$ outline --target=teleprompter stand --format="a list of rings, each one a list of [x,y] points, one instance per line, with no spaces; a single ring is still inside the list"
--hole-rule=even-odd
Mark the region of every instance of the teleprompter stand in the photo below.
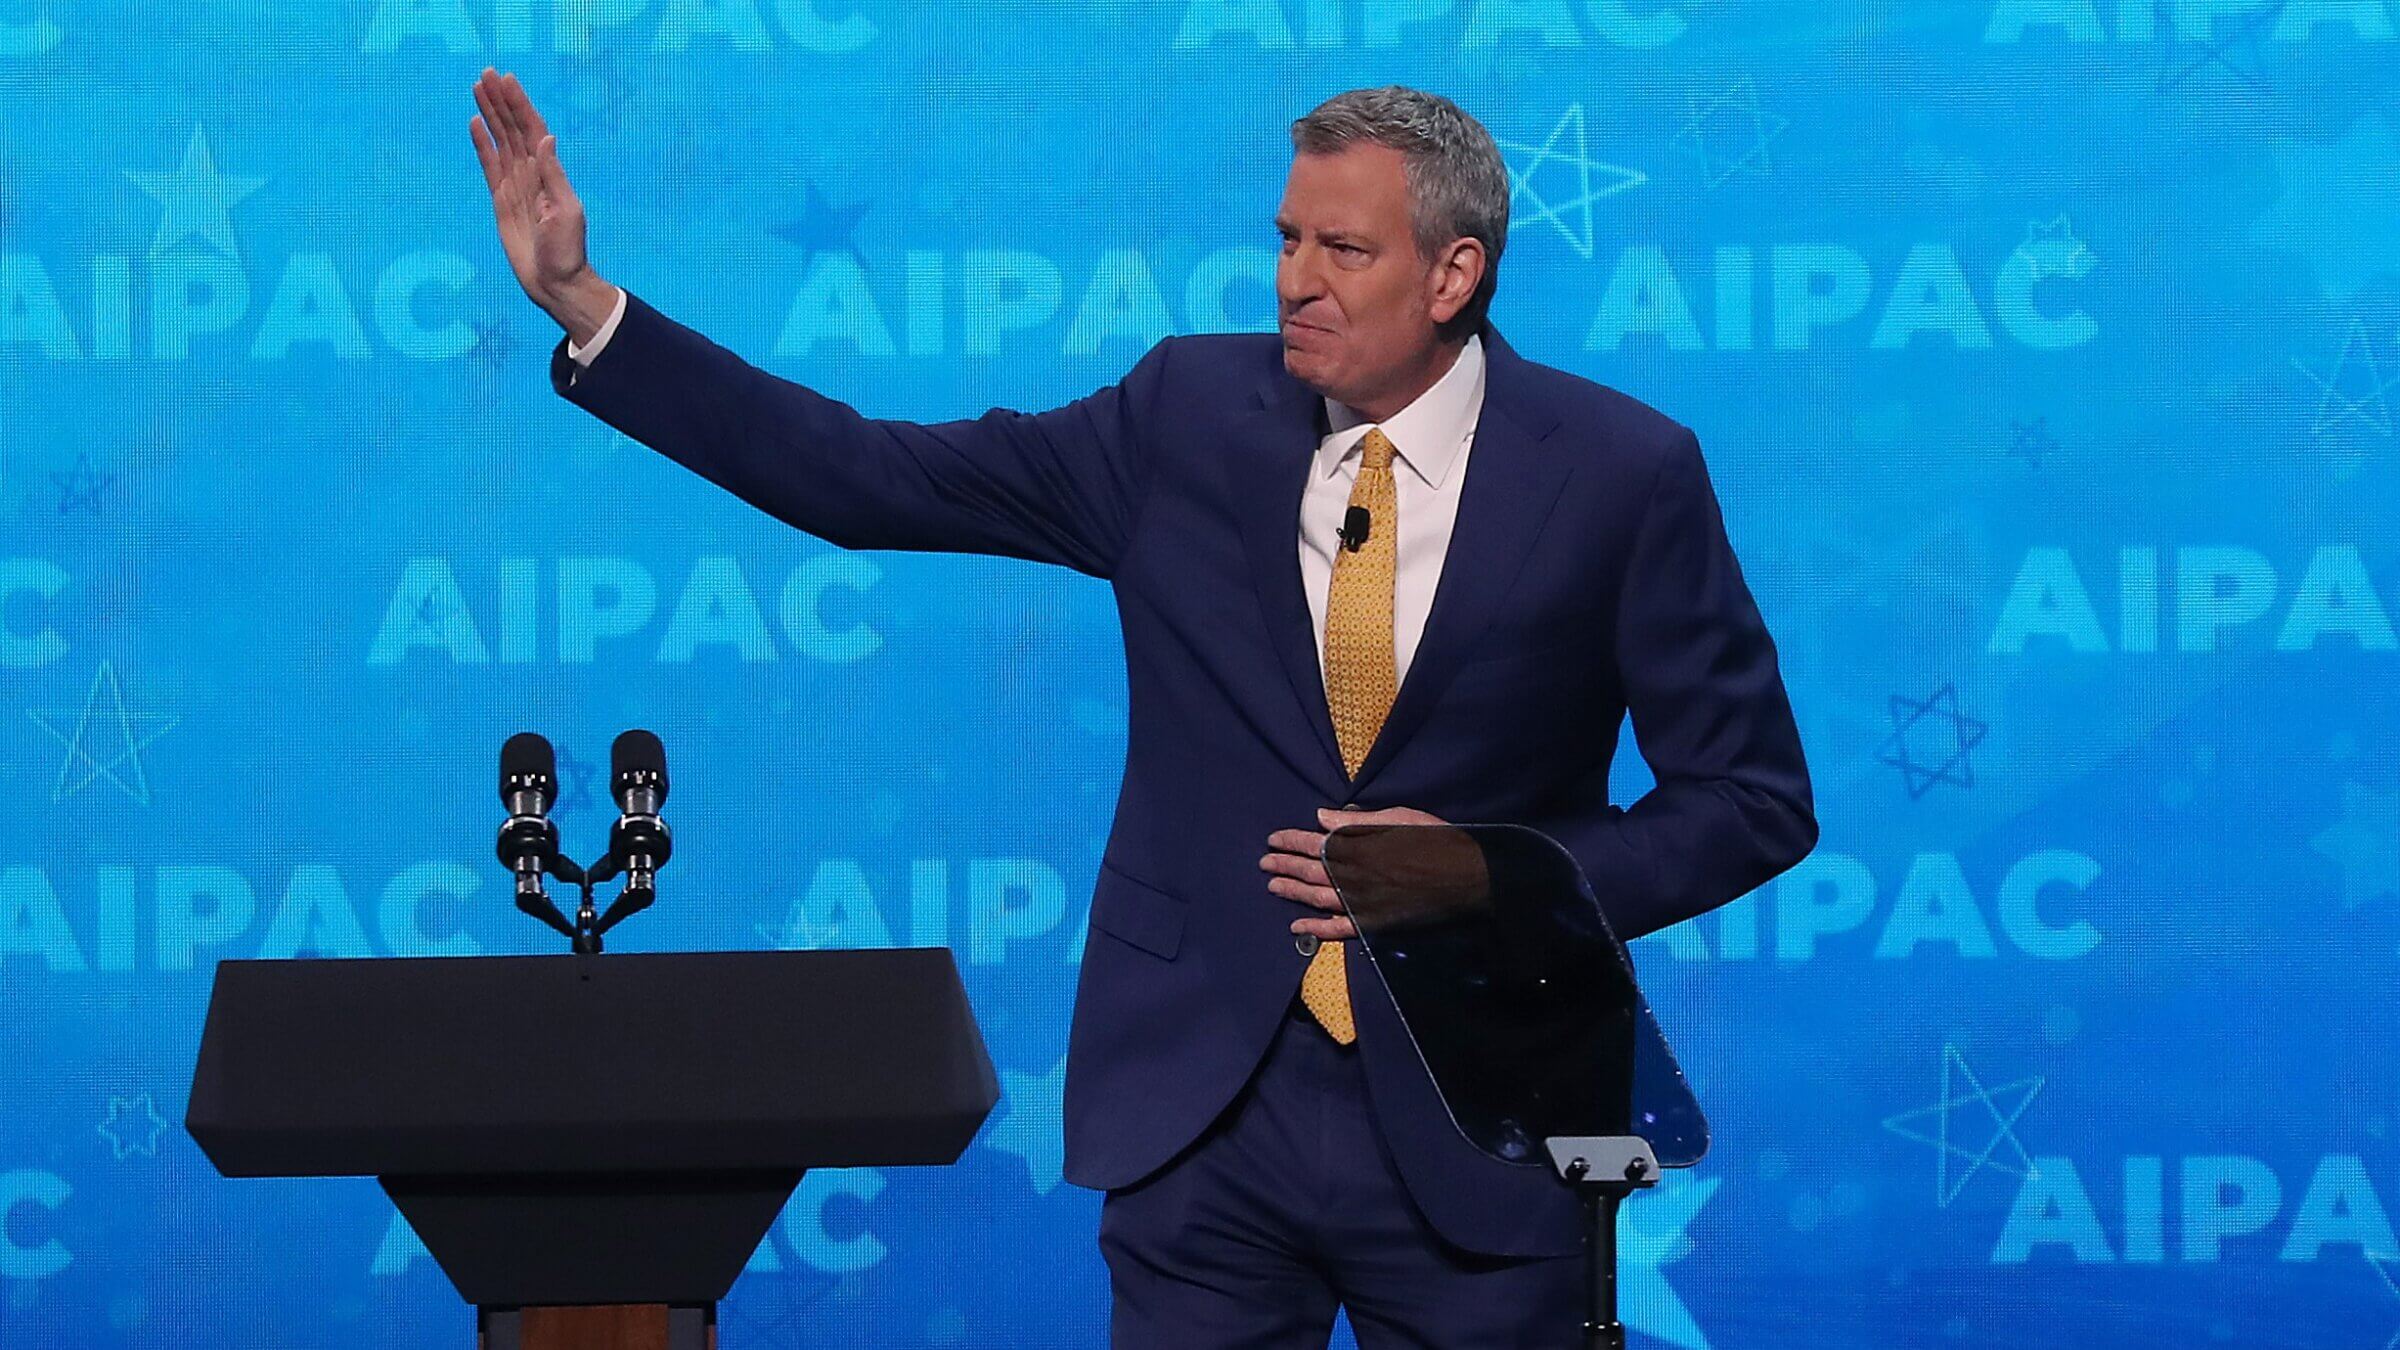
[[[714,1345],[714,1311],[808,1168],[950,1164],[962,1153],[998,1097],[992,1067],[946,949],[355,960],[225,961],[217,969],[186,1124],[203,1151],[226,1177],[374,1175],[463,1297],[477,1308],[482,1350],[703,1350]]]
[[[1707,1151],[1707,1126],[1581,870],[1561,845],[1534,830],[1506,825],[1353,825],[1327,835],[1322,861],[1453,1122],[1474,1146],[1505,1162],[1550,1167],[1585,1203],[1588,1282],[1581,1343],[1589,1350],[1622,1350],[1627,1340],[1617,1311],[1617,1215],[1627,1195],[1657,1183],[1663,1167],[1690,1167]]]
[[[1554,1137],[1544,1141],[1560,1177],[1574,1187],[1586,1208],[1586,1300],[1583,1340],[1588,1350],[1624,1350],[1627,1335],[1618,1315],[1618,1216],[1623,1200],[1635,1190],[1655,1185],[1660,1171],[1648,1141],[1633,1136],[1595,1136],[1591,1137]]]

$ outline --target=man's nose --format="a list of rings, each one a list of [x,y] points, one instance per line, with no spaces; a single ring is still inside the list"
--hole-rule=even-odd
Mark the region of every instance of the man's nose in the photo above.
[[[1305,261],[1307,251],[1304,245],[1300,250],[1283,256],[1279,261],[1276,281],[1278,294],[1288,314],[1322,293],[1322,287],[1313,267]]]

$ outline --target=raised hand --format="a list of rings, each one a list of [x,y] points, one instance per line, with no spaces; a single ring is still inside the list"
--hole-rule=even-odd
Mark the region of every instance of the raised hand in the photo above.
[[[596,276],[586,255],[586,222],[583,206],[568,182],[557,156],[556,140],[513,74],[503,75],[487,67],[473,88],[480,114],[470,120],[470,133],[487,181],[504,250],[522,289],[580,344],[590,342],[615,303],[615,288]]]

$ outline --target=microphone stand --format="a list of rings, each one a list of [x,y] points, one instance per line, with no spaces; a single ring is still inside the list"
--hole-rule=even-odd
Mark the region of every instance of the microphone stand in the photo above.
[[[583,870],[579,877],[580,899],[575,919],[571,945],[573,953],[586,959],[580,964],[581,977],[587,981],[590,977],[590,965],[588,958],[601,952],[602,946],[601,934],[604,930],[598,921],[593,898],[593,879],[590,870]]]

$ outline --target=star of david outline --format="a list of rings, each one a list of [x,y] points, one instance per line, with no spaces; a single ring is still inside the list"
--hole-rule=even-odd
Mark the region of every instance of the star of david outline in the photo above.
[[[2243,14],[2227,33],[2212,26],[2210,38],[2199,44],[2204,49],[2199,57],[2179,69],[2173,69],[2176,49],[2189,44],[2168,41],[2160,45],[2165,58],[2155,92],[2163,93],[2216,65],[2261,95],[2275,92],[2263,73],[2267,62],[2263,35],[2268,26],[2280,21],[2285,0],[2278,0],[2255,11]],[[2236,45],[2243,46],[2255,69],[2246,70],[2226,58]]]
[[[1912,801],[1920,799],[1936,784],[1946,782],[1969,790],[1975,785],[1969,753],[1987,737],[1989,725],[1960,711],[1954,685],[1947,683],[1925,700],[1916,700],[1897,694],[1889,696],[1889,709],[1895,728],[1878,755],[1880,761],[1901,769]],[[1933,718],[1947,719],[1952,725],[1955,743],[1947,758],[1932,768],[1914,758],[1908,732],[1918,723]]]
[[[1761,106],[1754,81],[1744,78],[1706,102],[1696,97],[1690,99],[1688,120],[1673,138],[1677,144],[1689,144],[1700,161],[1703,177],[1710,188],[1720,187],[1745,172],[1764,178],[1773,171],[1769,148],[1790,126],[1789,120],[1767,111]],[[1729,111],[1737,128],[1746,118],[1748,130],[1733,137],[1738,148],[1742,133],[1749,137],[1749,144],[1738,155],[1711,157],[1709,124],[1712,118]]]
[[[2012,443],[2009,452],[2012,457],[2023,459],[2029,467],[2038,471],[2043,467],[2043,456],[2059,448],[2059,443],[2048,428],[2046,415],[2040,415],[2030,422],[2011,420]]]
[[[114,1158],[119,1161],[138,1155],[152,1157],[157,1155],[162,1137],[171,1124],[158,1112],[151,1093],[146,1090],[132,1097],[110,1096],[106,1116],[95,1129],[109,1144]]]

